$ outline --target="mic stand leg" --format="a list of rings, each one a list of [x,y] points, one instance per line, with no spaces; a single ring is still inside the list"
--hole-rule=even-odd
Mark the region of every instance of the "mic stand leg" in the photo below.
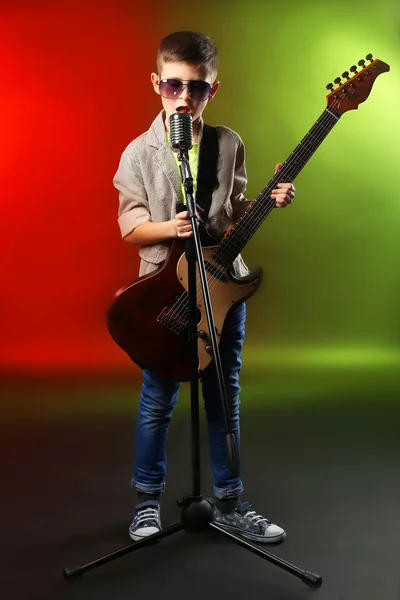
[[[272,554],[259,548],[254,544],[221,528],[218,524],[212,522],[213,508],[210,502],[202,499],[200,488],[200,456],[198,375],[197,320],[197,296],[196,283],[197,277],[196,260],[198,264],[213,351],[224,415],[228,458],[231,472],[234,475],[239,473],[239,459],[230,421],[218,345],[216,338],[203,257],[198,233],[195,202],[193,196],[193,185],[187,151],[181,150],[179,154],[181,175],[185,190],[189,215],[192,225],[193,237],[187,240],[185,251],[188,263],[189,319],[189,332],[191,360],[191,417],[193,484],[193,495],[179,500],[177,505],[182,507],[182,520],[168,528],[83,565],[64,568],[63,575],[66,580],[76,578],[84,573],[141,548],[155,543],[165,537],[182,530],[189,531],[203,531],[210,528],[300,579],[310,587],[315,588],[322,586],[322,579],[319,575],[303,570]]]

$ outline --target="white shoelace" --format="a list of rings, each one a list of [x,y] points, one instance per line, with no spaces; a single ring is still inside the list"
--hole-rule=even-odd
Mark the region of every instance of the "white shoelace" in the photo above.
[[[139,510],[139,511],[136,516],[137,518],[137,525],[139,525],[143,522],[150,519],[153,519],[157,521],[158,524],[159,520],[159,513],[157,509],[155,508],[145,508],[147,509]]]
[[[258,514],[254,511],[250,510],[243,514],[247,517],[250,517],[250,521],[257,525],[264,523],[268,526],[271,524],[271,521],[261,515]]]

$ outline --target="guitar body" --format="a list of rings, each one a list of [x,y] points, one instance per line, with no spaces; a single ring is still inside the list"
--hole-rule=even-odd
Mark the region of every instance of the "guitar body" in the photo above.
[[[129,356],[132,360],[142,368],[148,368],[160,376],[177,381],[190,381],[190,369],[187,304],[188,298],[187,262],[184,252],[184,243],[178,240],[173,242],[166,260],[156,271],[139,278],[131,284],[117,292],[107,315],[107,325],[112,338]],[[219,342],[226,316],[230,308],[253,295],[262,281],[262,271],[258,270],[241,279],[236,278],[218,267],[218,278],[207,271],[207,276],[217,336]],[[204,332],[203,336],[198,340],[199,376],[214,358],[208,348],[211,344],[207,319],[199,282],[197,293],[198,301],[198,331]],[[212,267],[213,263],[211,256],[216,247],[203,248],[204,261]]]

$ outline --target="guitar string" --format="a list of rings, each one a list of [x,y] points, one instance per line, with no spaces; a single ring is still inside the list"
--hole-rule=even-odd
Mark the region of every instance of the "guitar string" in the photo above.
[[[248,210],[238,221],[234,227],[236,233],[247,234],[252,231],[251,222],[246,230],[246,223],[248,219],[241,221],[242,217],[252,209],[259,212],[256,218],[261,223],[277,203],[272,197],[267,200],[270,193],[268,189],[271,185],[275,189],[275,185],[272,178],[256,199],[257,205],[255,203],[251,204]],[[186,290],[169,310],[164,314],[169,316],[173,313],[173,319],[181,325],[187,326],[188,304],[188,293]],[[315,129],[315,133],[328,133],[333,127],[339,118],[325,109],[321,116],[313,126]],[[297,170],[298,163],[312,150],[310,158],[322,142],[324,138],[312,149],[314,144],[309,144],[298,154],[295,162],[292,168],[288,170],[287,176],[290,181]],[[227,263],[218,263],[218,267],[211,268],[206,274],[210,292],[218,282],[216,276],[220,271],[230,267],[233,261]],[[236,256],[240,253],[235,251],[235,242],[229,242],[229,236],[225,238],[224,249],[227,255],[230,250],[234,250]],[[331,108],[335,109],[347,95],[343,94],[337,101],[332,103]],[[203,299],[201,288],[197,294],[197,303]],[[211,259],[220,247],[224,240],[222,240],[213,253]],[[200,281],[199,273],[197,275],[197,287]],[[332,124],[332,116],[335,120]],[[306,136],[310,134],[311,128]],[[274,176],[279,174],[279,170]]]
[[[263,207],[263,203],[267,198],[270,192],[266,188],[271,187],[275,187],[274,182],[271,180],[257,198],[257,204],[250,205],[249,210],[254,206],[253,211],[259,210],[260,214],[257,219],[261,223],[276,204],[275,200],[270,198]],[[188,303],[188,293],[184,292],[171,308],[165,314],[170,315],[172,312],[174,320],[179,322],[183,326],[187,327]],[[338,117],[325,110],[314,125],[315,129],[315,133],[328,133],[337,121]],[[227,268],[231,265],[232,261],[225,263],[218,263],[218,267],[211,268],[206,275],[210,292],[219,281],[214,277],[221,269]],[[305,156],[310,152],[310,145],[299,153],[292,169],[288,170],[287,177],[291,180],[297,169],[298,163]],[[249,228],[246,232],[246,226],[240,218],[235,227],[235,232],[242,229],[241,233],[247,233],[252,230],[251,223]],[[227,253],[234,248],[234,242],[229,243],[229,237],[224,246]],[[197,298],[198,304],[202,299],[202,289],[197,293]],[[323,140],[320,141],[312,151],[310,158]],[[336,105],[340,104],[342,96],[338,100]],[[199,275],[197,275],[197,286],[199,283]],[[218,251],[218,245],[212,256]],[[240,253],[235,251],[235,258]],[[324,126],[330,121],[328,128]],[[336,120],[332,124],[332,117]],[[331,106],[335,109],[335,103]]]

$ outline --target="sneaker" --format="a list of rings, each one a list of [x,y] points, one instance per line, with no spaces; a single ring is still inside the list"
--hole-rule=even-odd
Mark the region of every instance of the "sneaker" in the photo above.
[[[160,507],[158,500],[147,500],[141,502],[135,506],[136,514],[129,528],[129,534],[132,540],[137,541],[156,533],[161,530]]]
[[[251,502],[247,501],[238,505],[231,513],[227,514],[222,513],[215,504],[214,509],[213,522],[222,528],[230,532],[251,540],[264,543],[271,543],[283,540],[286,536],[286,532],[280,527],[254,511]]]

